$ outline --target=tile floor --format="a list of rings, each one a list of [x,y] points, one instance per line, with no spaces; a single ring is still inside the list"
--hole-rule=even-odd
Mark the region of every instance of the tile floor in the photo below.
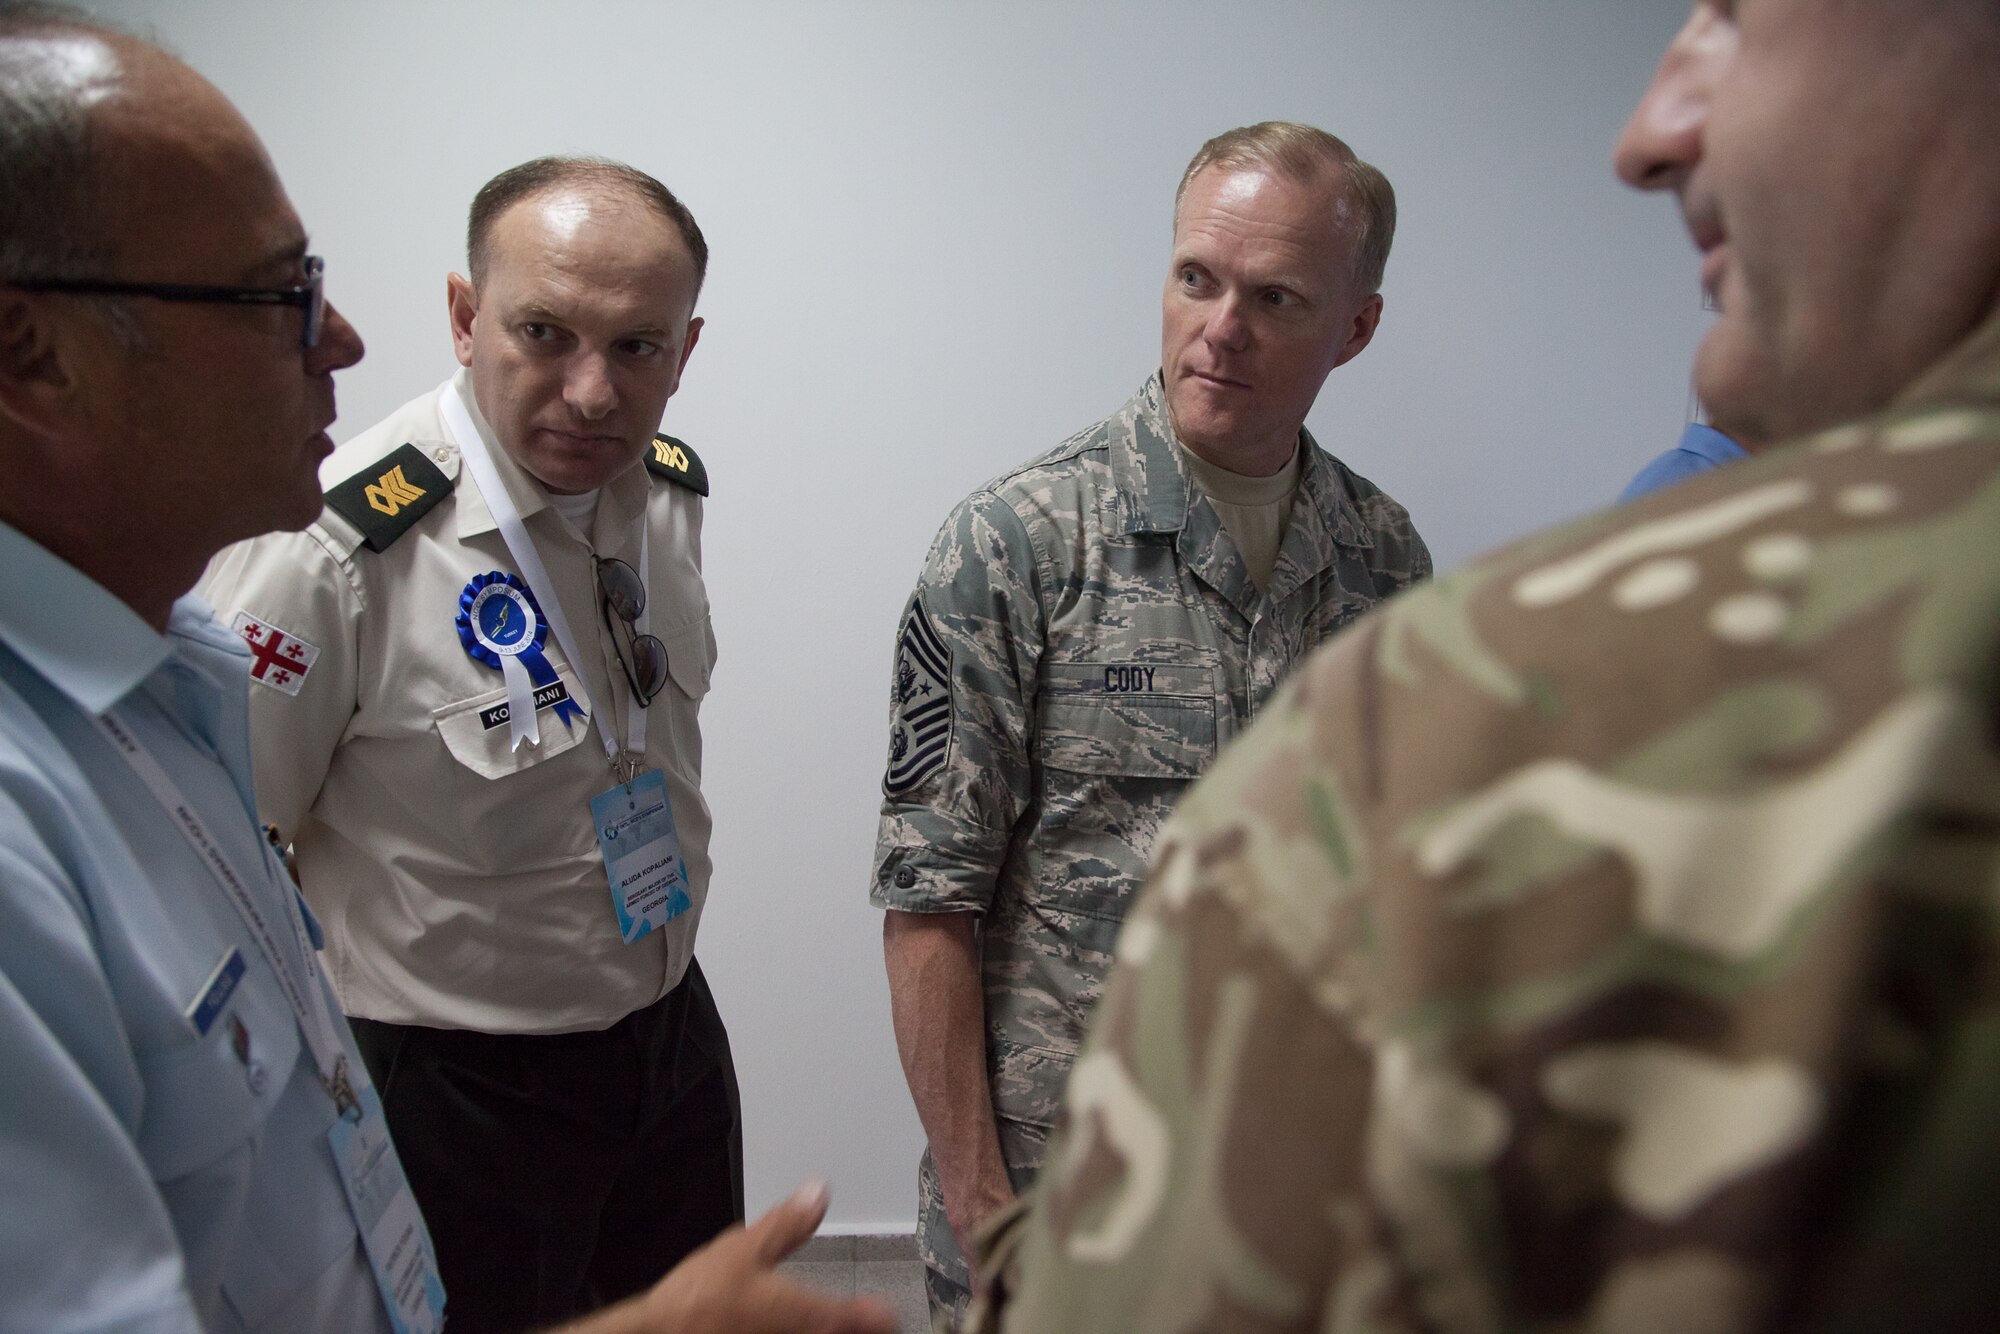
[[[809,1288],[837,1295],[877,1295],[885,1298],[898,1314],[901,1334],[930,1334],[927,1304],[924,1293],[921,1262],[915,1258],[914,1239],[909,1236],[849,1236],[817,1236],[782,1266],[784,1272]]]

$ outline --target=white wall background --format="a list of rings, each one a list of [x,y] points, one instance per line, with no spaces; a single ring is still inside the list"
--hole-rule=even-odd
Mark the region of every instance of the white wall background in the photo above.
[[[717,870],[699,950],[732,1031],[743,1092],[752,1211],[815,1171],[835,1182],[833,1228],[868,1232],[909,1226],[921,1135],[893,1052],[876,914],[866,903],[894,624],[929,539],[949,507],[979,482],[1116,408],[1155,365],[1172,189],[1187,158],[1213,132],[1263,118],[1295,118],[1333,129],[1391,176],[1403,210],[1379,337],[1330,381],[1309,423],[1319,440],[1406,503],[1444,567],[1534,527],[1605,503],[1644,460],[1673,442],[1687,409],[1685,369],[1702,324],[1695,264],[1670,206],[1615,185],[1609,145],[1686,7],[1684,0],[1016,0],[1009,2],[532,0],[98,0],[106,16],[150,30],[214,80],[262,131],[329,268],[331,293],[369,341],[368,360],[340,380],[343,440],[446,375],[445,272],[462,265],[463,212],[480,183],[502,168],[549,151],[601,152],[653,171],[691,204],[715,252],[701,311],[709,323],[665,426],[698,446],[712,474],[705,557],[722,659],[704,715]]]

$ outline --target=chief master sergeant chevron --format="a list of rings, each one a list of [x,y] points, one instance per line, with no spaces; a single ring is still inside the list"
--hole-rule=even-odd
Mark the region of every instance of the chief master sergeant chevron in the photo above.
[[[1364,609],[1430,573],[1430,558],[1403,508],[1316,445],[1302,424],[1328,374],[1368,346],[1381,316],[1380,284],[1396,221],[1392,187],[1338,139],[1312,127],[1271,122],[1229,132],[1202,146],[1181,179],[1164,301],[1161,367],[1116,414],[975,493],[948,518],[930,553],[898,639],[891,749],[871,896],[885,913],[885,950],[899,1050],[929,1146],[920,1174],[920,1241],[936,1320],[965,1309],[971,1279],[962,1255],[974,1228],[1031,1178],[1129,898],[1141,881],[1156,832],[1179,796],[1259,709],[1294,663]]]
[[[699,558],[706,470],[686,445],[654,435],[703,324],[693,313],[708,250],[689,210],[644,172],[591,159],[541,159],[502,173],[480,191],[470,212],[468,274],[448,279],[450,325],[461,372],[347,444],[327,465],[326,510],[305,533],[270,535],[218,555],[201,590],[255,654],[252,718],[259,808],[293,843],[304,891],[327,929],[327,961],[436,1242],[456,1331],[550,1323],[633,1291],[743,1213],[739,1113],[727,1038],[692,951],[711,871],[696,714],[716,655]]]

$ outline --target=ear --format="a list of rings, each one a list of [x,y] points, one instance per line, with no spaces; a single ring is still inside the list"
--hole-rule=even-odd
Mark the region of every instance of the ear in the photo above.
[[[704,326],[704,321],[700,316],[690,320],[676,373],[676,384],[699,340],[700,334]]]
[[[76,336],[79,331],[74,321],[63,322],[50,303],[0,284],[0,414],[40,434],[49,434],[78,392],[77,364],[82,350]]]
[[[449,318],[455,355],[462,366],[469,367],[472,363],[473,341],[473,326],[477,313],[478,299],[476,289],[467,277],[453,272],[447,276],[447,291]]]
[[[1383,298],[1378,293],[1368,297],[1353,316],[1347,340],[1341,349],[1333,365],[1337,367],[1353,359],[1371,342],[1378,326],[1383,308]]]

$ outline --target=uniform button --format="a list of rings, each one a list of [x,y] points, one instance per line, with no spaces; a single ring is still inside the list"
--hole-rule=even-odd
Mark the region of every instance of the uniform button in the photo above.
[[[246,1081],[253,1097],[261,1097],[267,1088],[269,1076],[267,1068],[261,1061],[253,1060],[246,1065]]]
[[[432,454],[434,460],[439,463],[447,461],[449,454],[449,450],[444,447],[438,447],[433,449]]]
[[[903,889],[908,889],[914,886],[917,878],[914,869],[907,864],[898,868],[894,877],[894,882],[897,887]]]

